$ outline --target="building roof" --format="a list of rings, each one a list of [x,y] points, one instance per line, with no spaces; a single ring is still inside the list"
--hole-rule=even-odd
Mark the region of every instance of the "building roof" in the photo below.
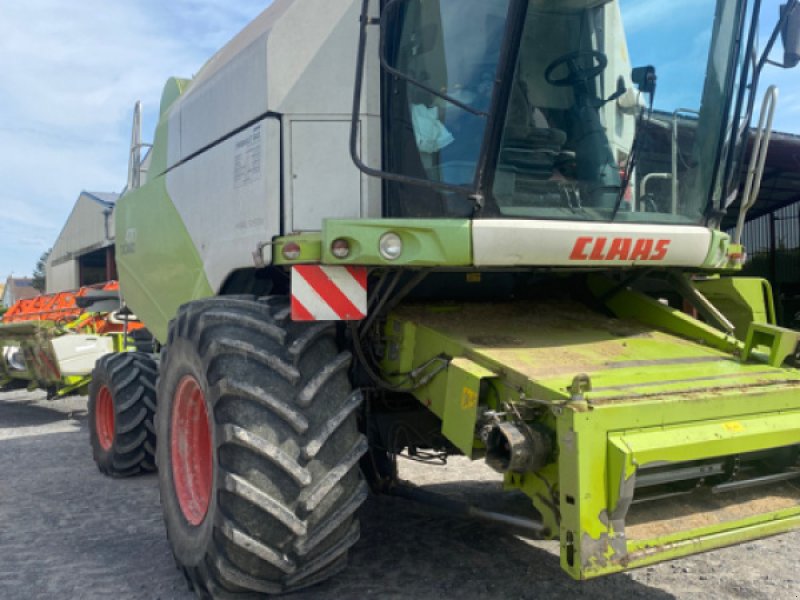
[[[115,193],[93,192],[82,191],[79,196],[53,245],[51,253],[48,259],[48,265],[59,264],[66,260],[70,260],[79,255],[113,244],[114,227],[113,222],[113,213],[116,202],[121,195]]]
[[[33,287],[33,280],[29,278],[20,278],[9,276],[5,285],[11,293],[14,301],[31,298],[38,296],[41,293]]]
[[[107,206],[111,206],[115,205],[121,194],[113,193],[99,192],[95,192],[83,191],[82,194],[91,199],[102,204]]]

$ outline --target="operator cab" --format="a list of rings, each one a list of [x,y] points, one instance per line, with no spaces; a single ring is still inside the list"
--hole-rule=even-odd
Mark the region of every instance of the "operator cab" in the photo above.
[[[734,96],[740,83],[737,77],[742,57],[736,35],[744,26],[740,1],[721,3],[712,34],[712,77],[706,83],[694,147],[673,174],[660,165],[637,166],[637,141],[649,121],[654,89],[634,80],[624,28],[626,2],[602,0],[481,0],[389,0],[382,15],[383,103],[386,187],[384,215],[400,217],[499,218],[705,225],[710,210],[721,203],[720,173],[707,166],[721,164],[734,145],[732,108],[719,99]],[[672,184],[658,186],[662,196],[639,201],[640,188],[652,172]]]

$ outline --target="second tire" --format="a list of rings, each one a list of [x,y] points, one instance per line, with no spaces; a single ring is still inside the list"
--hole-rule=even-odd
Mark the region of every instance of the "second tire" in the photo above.
[[[155,387],[157,375],[157,364],[151,355],[135,352],[104,355],[95,365],[89,390],[88,410],[90,437],[94,460],[102,473],[114,477],[125,477],[155,471],[155,440],[154,418],[156,403]]]

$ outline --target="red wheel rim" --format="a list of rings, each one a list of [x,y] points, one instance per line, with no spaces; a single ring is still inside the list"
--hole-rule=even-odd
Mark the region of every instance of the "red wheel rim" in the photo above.
[[[102,449],[106,451],[110,450],[113,444],[115,431],[115,417],[113,400],[111,392],[107,386],[103,385],[100,389],[96,398],[95,415],[95,422],[98,441]]]
[[[171,422],[171,462],[175,491],[183,515],[190,524],[196,526],[203,522],[208,511],[212,490],[213,469],[211,431],[204,393],[195,377],[186,374],[179,383],[175,393]]]

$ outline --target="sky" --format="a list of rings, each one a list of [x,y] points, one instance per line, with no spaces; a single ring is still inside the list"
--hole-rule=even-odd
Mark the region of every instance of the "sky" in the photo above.
[[[0,0],[0,281],[10,274],[23,277],[31,273],[39,256],[54,243],[81,191],[119,192],[125,185],[133,103],[141,99],[145,107],[143,138],[151,142],[155,116],[164,82],[171,76],[188,77],[197,72],[206,60],[269,4],[269,0],[87,0],[72,3],[62,0]],[[627,27],[638,32],[630,35],[631,59],[635,65],[655,64],[659,72],[658,108],[696,107],[701,87],[714,0],[621,0]],[[781,84],[782,94],[776,128],[800,135],[800,68],[788,72],[769,68],[763,81]],[[777,15],[780,0],[764,0],[766,21]]]
[[[81,191],[120,192],[126,183],[133,107],[138,99],[145,105],[143,137],[150,142],[163,85],[170,76],[192,76],[214,53],[265,8],[267,0],[83,0],[74,3],[61,0],[0,0],[0,282],[9,274],[29,276],[41,254],[53,245]]]
[[[717,0],[620,0],[627,35],[632,66],[656,65],[658,77],[658,87],[655,103],[656,108],[672,111],[678,108],[695,109],[699,107],[711,39],[711,25]],[[762,96],[768,85],[777,84],[781,91],[775,123],[776,130],[800,134],[800,67],[788,70],[767,66],[762,76],[761,91],[757,105],[760,110]],[[779,7],[787,0],[763,0],[760,33],[761,48],[765,45],[779,16]],[[780,61],[784,60],[780,41],[771,56]]]

